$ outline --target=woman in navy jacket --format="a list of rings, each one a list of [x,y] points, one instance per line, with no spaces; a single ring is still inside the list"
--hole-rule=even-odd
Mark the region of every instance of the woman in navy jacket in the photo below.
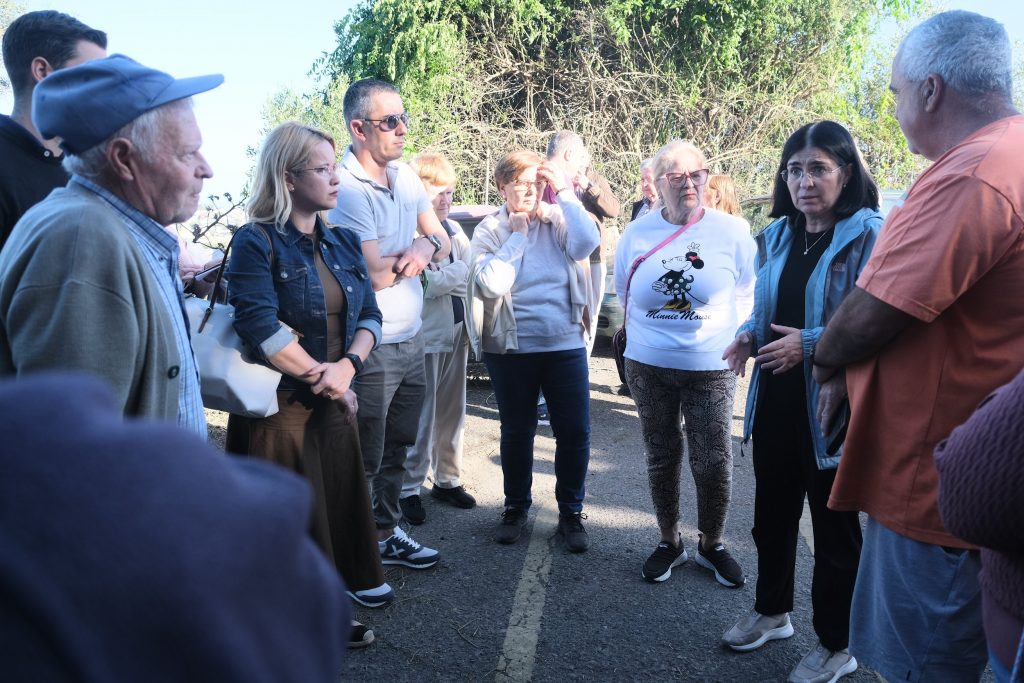
[[[283,373],[278,390],[279,413],[269,417],[248,421],[249,454],[272,460],[308,478],[315,493],[313,536],[344,577],[351,597],[365,606],[381,606],[393,599],[393,592],[384,579],[358,439],[356,394],[351,389],[352,379],[381,337],[381,318],[357,236],[347,231],[327,227],[319,213],[334,207],[338,196],[334,139],[322,132],[290,121],[275,128],[264,143],[247,212],[251,221],[237,233],[228,267],[230,303],[236,308],[235,330],[255,354]],[[358,633],[354,644],[366,644],[365,633]]]
[[[740,376],[750,355],[756,355],[745,417],[745,437],[754,436],[753,459],[756,485],[753,535],[758,552],[758,576],[754,609],[723,635],[724,643],[736,651],[750,651],[770,640],[793,635],[788,613],[793,609],[795,561],[800,519],[807,496],[813,528],[815,560],[811,594],[817,643],[792,672],[789,681],[834,680],[855,670],[858,663],[848,652],[850,608],[861,548],[861,530],[856,512],[835,512],[826,508],[840,454],[830,455],[815,415],[819,387],[811,378],[813,349],[827,322],[854,285],[871,252],[883,221],[878,209],[879,194],[848,131],[836,122],[822,121],[801,127],[785,144],[778,169],[771,216],[779,218],[759,235],[759,267],[753,312],[723,356]]]

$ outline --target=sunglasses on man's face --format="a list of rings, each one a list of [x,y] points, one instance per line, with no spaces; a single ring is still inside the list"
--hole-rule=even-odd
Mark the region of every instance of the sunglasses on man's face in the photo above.
[[[401,121],[407,128],[410,123],[410,115],[406,112],[399,114],[391,114],[379,119],[375,119],[365,118],[360,120],[377,124],[380,130],[387,132],[396,130]]]

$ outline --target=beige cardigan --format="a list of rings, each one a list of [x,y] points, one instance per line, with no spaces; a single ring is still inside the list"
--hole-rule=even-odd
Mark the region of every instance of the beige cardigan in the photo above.
[[[475,229],[471,243],[471,264],[467,292],[470,309],[468,313],[471,344],[475,358],[482,358],[482,336],[498,341],[498,346],[506,351],[518,349],[517,330],[511,295],[511,286],[504,292],[484,292],[479,286],[477,278],[485,257],[495,252],[508,240],[512,233],[508,226],[509,218],[507,207],[503,206],[497,213],[484,219]],[[588,306],[592,296],[588,257],[576,262],[566,253],[566,267],[569,273],[571,312],[571,322],[583,324],[587,340],[591,334],[593,314]],[[564,253],[567,242],[567,230],[563,213],[559,206],[542,203],[540,215],[531,222],[531,230],[541,223],[550,224]]]

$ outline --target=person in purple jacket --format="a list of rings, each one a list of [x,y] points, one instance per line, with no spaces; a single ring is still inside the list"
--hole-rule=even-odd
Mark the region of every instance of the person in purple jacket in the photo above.
[[[1022,681],[1021,656],[1024,645],[1024,470],[1024,374],[1023,370],[1009,383],[998,389],[982,402],[972,416],[935,449],[934,456],[940,479],[939,505],[943,523],[956,536],[981,547],[981,570],[979,575],[982,597],[983,622],[990,656],[989,662],[998,682]]]

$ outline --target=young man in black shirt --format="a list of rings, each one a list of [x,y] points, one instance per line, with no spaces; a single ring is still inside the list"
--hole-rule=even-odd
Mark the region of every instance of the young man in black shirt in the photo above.
[[[62,155],[56,139],[44,140],[32,122],[32,99],[35,85],[54,71],[106,56],[106,35],[63,13],[47,10],[24,14],[11,23],[3,37],[3,58],[14,95],[14,104],[11,116],[0,115],[0,232],[1,250],[15,224],[26,211],[44,198],[55,188],[66,185],[68,175],[61,166]]]

